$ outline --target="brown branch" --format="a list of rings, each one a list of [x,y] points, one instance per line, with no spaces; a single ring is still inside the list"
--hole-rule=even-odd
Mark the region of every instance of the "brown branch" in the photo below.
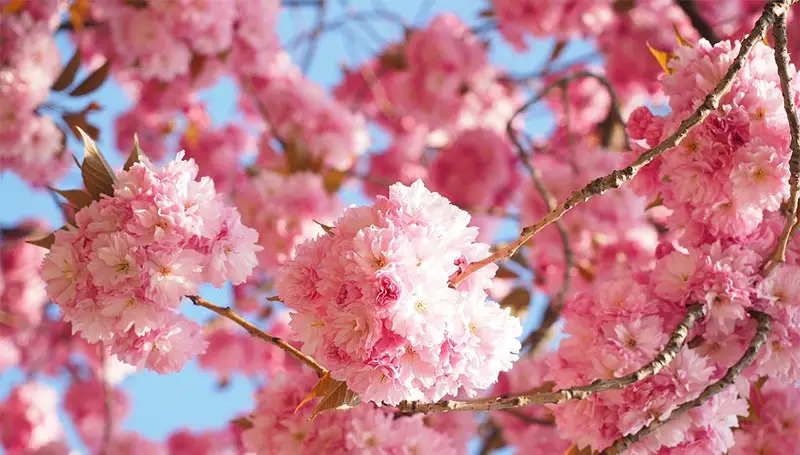
[[[513,408],[501,410],[508,414],[509,414],[522,421],[529,424],[533,424],[545,426],[555,426],[555,421],[553,418],[549,419],[532,417],[525,414],[518,409]]]
[[[112,438],[113,428],[113,415],[112,408],[113,390],[107,379],[108,355],[105,345],[102,345],[102,371],[103,375],[102,379],[104,400],[104,423],[100,449],[98,452],[101,455],[107,455],[107,450]]]
[[[677,5],[679,6],[690,20],[691,24],[700,35],[712,44],[716,44],[720,40],[711,26],[700,13],[694,0],[676,0]]]
[[[273,336],[263,331],[240,316],[229,307],[221,307],[213,304],[198,296],[187,296],[195,305],[207,308],[215,313],[232,321],[244,328],[252,336],[261,339],[278,347],[312,368],[321,377],[328,371],[312,358],[303,353],[293,346],[279,337]]]
[[[502,431],[496,425],[492,425],[491,431],[486,437],[479,451],[479,455],[487,455],[502,445],[503,438],[502,437]]]
[[[326,0],[319,0],[318,5],[317,21],[315,26],[311,33],[307,51],[302,62],[301,67],[304,73],[308,73],[310,68],[319,43],[325,20],[327,10],[326,5]]]
[[[635,383],[658,373],[673,361],[678,354],[694,324],[705,315],[705,308],[699,304],[689,306],[686,315],[672,333],[668,342],[652,361],[630,374],[617,378],[602,380],[598,379],[588,385],[569,388],[551,392],[539,392],[466,401],[446,400],[434,403],[402,402],[397,408],[403,413],[417,413],[463,411],[477,411],[498,410],[522,407],[530,405],[553,404],[560,404],[567,401],[584,399],[596,393],[612,389],[619,389]]]
[[[763,13],[756,22],[752,31],[742,40],[739,51],[721,80],[692,115],[682,121],[676,131],[656,146],[640,154],[633,163],[623,169],[615,170],[606,176],[595,179],[581,189],[574,192],[559,206],[552,210],[537,222],[524,228],[518,238],[506,247],[479,261],[474,262],[451,278],[451,284],[454,288],[471,274],[483,267],[494,262],[511,256],[537,233],[547,226],[560,219],[563,215],[574,207],[613,188],[617,188],[633,179],[640,170],[664,152],[678,146],[692,129],[704,120],[709,114],[717,109],[720,100],[731,88],[734,78],[744,65],[744,60],[756,43],[763,39],[767,29],[789,6],[799,0],[774,0],[766,5]]]
[[[624,437],[616,441],[612,446],[601,453],[601,455],[618,455],[635,443],[665,424],[693,409],[700,406],[707,400],[732,385],[743,369],[750,365],[767,339],[770,332],[770,317],[766,314],[752,310],[750,314],[757,322],[757,328],[756,332],[743,356],[730,368],[722,378],[706,387],[696,399],[684,403],[675,409],[669,416],[662,420],[657,420],[635,433]]]
[[[790,146],[792,153],[789,161],[790,173],[789,183],[790,187],[790,195],[788,201],[787,214],[784,227],[774,251],[766,259],[762,268],[762,272],[765,276],[781,263],[786,261],[786,249],[794,229],[800,220],[798,216],[798,198],[800,194],[800,129],[797,116],[788,68],[790,64],[790,59],[787,47],[786,14],[782,14],[777,20],[773,29],[773,34],[775,41],[775,57],[783,98],[784,109],[787,115],[788,122],[791,135]]]

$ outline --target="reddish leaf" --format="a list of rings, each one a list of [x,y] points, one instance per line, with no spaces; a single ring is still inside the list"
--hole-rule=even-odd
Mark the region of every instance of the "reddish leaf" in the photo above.
[[[139,144],[138,135],[134,134],[133,148],[126,161],[122,169],[127,171],[129,169],[140,160],[140,156],[142,156],[142,152]]]
[[[47,187],[51,190],[57,193],[63,197],[73,206],[77,209],[89,206],[93,201],[92,196],[86,192],[82,190],[59,190],[51,187]]]
[[[558,40],[555,44],[550,56],[550,61],[552,62],[558,59],[558,58],[563,52],[566,47],[567,47],[568,41],[564,40]]]
[[[56,91],[62,91],[69,87],[73,82],[80,66],[81,60],[79,48],[75,52],[63,69],[61,73],[51,87],[51,90]]]
[[[109,74],[111,66],[111,61],[107,59],[104,64],[88,76],[84,80],[81,84],[69,93],[70,96],[82,96],[93,92],[100,87],[101,87],[106,80]]]
[[[331,378],[330,373],[326,373],[318,382],[311,391],[298,405],[295,410],[296,412],[307,403],[317,397],[322,397],[309,418],[309,421],[313,419],[319,414],[326,411],[338,409],[348,409],[356,406],[360,403],[360,399],[358,395],[348,389],[345,383]]]
[[[513,315],[522,318],[527,311],[530,304],[531,295],[528,289],[520,287],[513,289],[513,290],[500,301],[500,306],[504,308],[509,308]]]
[[[102,194],[113,195],[113,185],[115,178],[113,171],[98,149],[94,141],[82,130],[78,128],[80,134],[84,143],[84,159],[81,168],[81,172],[84,184],[88,192],[98,201]]]
[[[323,179],[323,183],[326,190],[329,194],[333,194],[337,192],[340,188],[345,180],[347,175],[344,171],[334,170],[330,170],[324,174]]]
[[[89,123],[86,117],[87,111],[85,110],[80,112],[66,113],[61,116],[65,122],[71,129],[73,134],[77,139],[82,140],[82,136],[78,130],[84,130],[91,138],[96,139],[99,137],[99,129]]]
[[[487,9],[480,11],[478,15],[483,18],[490,18],[495,16],[495,11],[491,9]]]
[[[251,419],[247,417],[240,417],[238,418],[231,421],[231,422],[245,430],[246,430],[250,429],[254,427],[254,425]]]
[[[495,276],[496,278],[507,279],[513,279],[518,277],[518,274],[512,270],[502,266],[499,266],[498,270]]]
[[[38,246],[45,248],[49,250],[55,241],[55,235],[56,234],[52,233],[47,236],[39,239],[32,240],[28,240],[26,243],[32,244]]]

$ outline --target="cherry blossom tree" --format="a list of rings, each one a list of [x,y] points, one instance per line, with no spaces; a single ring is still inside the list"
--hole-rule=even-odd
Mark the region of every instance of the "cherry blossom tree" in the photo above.
[[[2,227],[0,242],[0,374],[17,370],[24,378],[0,400],[0,445],[8,455],[123,454],[488,454],[504,448],[535,454],[800,454],[800,240],[793,235],[800,222],[800,91],[793,62],[800,58],[800,20],[793,0],[704,2],[688,0],[489,0],[470,18],[447,9],[412,22],[380,1],[352,4],[322,0],[0,0],[0,169],[24,180],[33,191],[52,195],[64,220],[55,227],[35,217]],[[178,429],[163,440],[151,440],[122,425],[135,403],[119,382],[142,369],[165,375],[181,371],[193,359],[224,386],[236,375],[258,384],[249,410],[209,431]],[[340,34],[353,49],[386,25],[401,30],[396,39],[376,40],[327,87],[309,76],[321,43]],[[546,63],[520,75],[493,62],[493,47],[519,54],[545,45]],[[222,82],[235,86],[234,115],[220,125],[203,96]],[[109,114],[103,89],[114,84],[132,100],[118,115]],[[280,34],[281,23],[296,14],[312,18],[310,28]],[[227,290],[230,303],[215,302],[201,293],[204,284]],[[532,134],[542,120],[529,113],[539,108],[555,126],[543,134]],[[568,59],[566,49],[577,44],[589,53]],[[188,304],[205,311],[201,320],[186,314]],[[56,376],[69,378],[62,388],[47,382]],[[111,150],[101,150],[99,137],[111,138]],[[113,129],[95,126],[104,115]]]

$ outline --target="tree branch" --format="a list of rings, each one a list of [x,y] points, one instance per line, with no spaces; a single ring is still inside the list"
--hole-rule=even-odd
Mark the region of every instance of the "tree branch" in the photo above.
[[[252,336],[261,339],[278,347],[312,368],[320,377],[327,373],[327,369],[320,365],[312,358],[306,355],[290,344],[279,337],[273,336],[263,331],[240,316],[229,307],[221,307],[213,304],[198,296],[187,296],[195,305],[204,307],[223,317],[229,319],[242,327]]]
[[[397,407],[401,412],[410,413],[417,413],[463,411],[477,411],[498,410],[528,406],[534,404],[560,404],[567,401],[584,399],[596,393],[612,389],[619,389],[635,383],[658,373],[675,359],[694,324],[705,315],[705,307],[699,304],[693,304],[688,307],[687,313],[671,335],[669,341],[652,361],[630,374],[617,378],[602,380],[598,379],[588,385],[569,388],[551,392],[539,392],[466,401],[446,400],[434,403],[403,402]]]
[[[454,288],[471,274],[483,267],[494,262],[511,256],[537,233],[547,226],[560,219],[567,211],[580,204],[586,202],[594,196],[602,194],[613,188],[617,188],[633,179],[640,170],[664,152],[680,144],[692,129],[700,123],[712,112],[717,109],[720,99],[731,89],[734,78],[744,65],[744,60],[757,42],[763,39],[767,29],[787,8],[799,0],[773,0],[765,6],[764,11],[755,24],[754,28],[742,41],[738,55],[734,59],[722,79],[706,97],[703,103],[695,110],[693,114],[681,122],[676,131],[656,146],[640,154],[633,163],[622,169],[616,170],[605,176],[595,179],[583,188],[574,192],[559,206],[552,210],[539,221],[532,225],[525,227],[518,238],[506,247],[498,250],[486,258],[472,263],[451,278],[451,284]]]
[[[679,6],[690,20],[692,25],[698,33],[712,44],[716,44],[720,40],[711,26],[700,13],[694,0],[676,0],[677,5]]]
[[[787,116],[791,137],[790,142],[791,156],[789,161],[790,173],[789,183],[790,187],[790,195],[788,201],[787,214],[784,227],[774,251],[766,259],[762,271],[765,276],[781,263],[786,261],[786,250],[792,234],[799,220],[798,215],[798,199],[800,195],[800,130],[791,85],[791,78],[788,71],[790,63],[789,53],[787,47],[787,33],[786,28],[787,16],[784,12],[777,20],[773,29],[773,34],[775,41],[775,57],[783,98],[784,109]]]
[[[770,317],[766,314],[752,310],[750,314],[757,322],[757,328],[756,332],[743,356],[731,367],[727,371],[725,375],[719,380],[706,387],[696,399],[686,402],[675,409],[669,416],[662,420],[657,420],[635,433],[624,437],[616,441],[612,446],[601,453],[601,455],[618,455],[635,443],[665,424],[682,415],[694,408],[702,405],[706,400],[719,393],[732,384],[744,368],[750,365],[767,339],[770,331]]]

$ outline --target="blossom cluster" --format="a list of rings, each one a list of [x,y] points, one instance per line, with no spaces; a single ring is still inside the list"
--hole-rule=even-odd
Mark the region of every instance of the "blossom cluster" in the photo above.
[[[280,270],[277,282],[279,294],[285,304],[294,311],[291,324],[303,345],[302,350],[330,369],[332,377],[343,381],[364,400],[394,404],[404,400],[435,400],[458,393],[460,388],[470,395],[492,384],[500,372],[509,369],[519,350],[520,321],[485,296],[497,266],[491,265],[471,275],[454,290],[448,285],[450,276],[467,264],[488,255],[488,245],[474,242],[478,230],[468,227],[469,215],[451,204],[443,197],[426,189],[420,180],[408,187],[401,184],[391,185],[388,197],[379,197],[374,206],[348,208],[326,234],[298,246],[296,256]]]
[[[489,63],[486,45],[462,21],[452,14],[443,14],[435,17],[427,27],[413,30],[405,41],[388,47],[382,55],[356,68],[347,70],[343,82],[333,90],[337,98],[363,112],[366,117],[383,127],[394,137],[423,134],[427,143],[440,146],[448,142],[453,134],[462,129],[481,126],[502,132],[519,102],[519,92],[500,71]]]
[[[581,445],[600,449],[670,413],[680,404],[697,397],[708,384],[717,380],[744,354],[755,332],[755,322],[747,314],[755,309],[771,315],[772,329],[753,366],[745,370],[738,383],[663,426],[631,448],[632,453],[725,453],[738,441],[732,429],[748,415],[747,390],[760,377],[768,376],[774,388],[800,380],[800,333],[796,328],[800,274],[796,248],[790,249],[787,262],[763,278],[761,265],[774,248],[785,219],[778,211],[788,192],[788,130],[772,49],[759,42],[716,111],[688,135],[677,149],[664,154],[633,182],[633,189],[662,206],[658,222],[671,231],[655,249],[655,257],[631,269],[603,275],[565,304],[565,332],[569,335],[549,362],[550,376],[559,388],[625,375],[653,360],[690,304],[703,304],[706,315],[688,336],[702,341],[680,351],[676,359],[659,373],[620,390],[609,391],[554,408],[561,434]],[[702,39],[696,46],[681,46],[662,81],[663,91],[669,96],[670,114],[658,118],[645,108],[637,108],[627,126],[637,152],[666,138],[721,79],[740,44],[724,41],[712,46]]]
[[[247,108],[266,122],[272,136],[283,144],[284,153],[291,156],[291,166],[300,168],[348,170],[352,166],[356,158],[365,152],[369,141],[363,117],[348,110],[342,103],[329,97],[322,88],[306,78],[285,52],[280,52],[266,70],[252,81],[257,103],[262,103],[265,108],[258,106]]]
[[[89,342],[104,342],[125,362],[136,365],[141,364],[158,372],[177,371],[190,358],[206,349],[199,326],[177,313],[182,297],[195,294],[204,281],[220,287],[227,280],[243,283],[256,264],[258,233],[241,224],[240,215],[234,208],[226,206],[209,178],[197,179],[198,165],[179,154],[176,159],[159,169],[144,158],[129,169],[118,173],[113,186],[113,196],[103,197],[75,214],[76,225],[55,232],[55,242],[45,258],[42,273],[49,297],[60,307],[64,319]]]
[[[41,107],[48,99],[51,86],[61,71],[60,53],[53,37],[52,18],[59,15],[59,6],[54,2],[41,2],[40,8],[36,7],[13,14],[4,13],[0,30],[0,118],[0,171],[10,169],[36,186],[44,186],[57,180],[65,174],[70,162],[69,154],[64,151],[63,134],[50,115],[41,115]]]
[[[29,382],[15,387],[10,394],[0,406],[0,442],[9,455],[38,454],[45,455],[49,453],[66,455],[67,451],[64,445],[64,431],[57,414],[58,394],[54,388],[37,382]]]
[[[570,211],[560,221],[568,233],[573,263],[571,270],[570,293],[590,289],[594,280],[602,276],[612,276],[621,270],[648,265],[653,256],[658,240],[656,231],[645,214],[646,201],[627,187],[623,187],[594,198]],[[535,155],[530,162],[540,173],[543,185],[556,200],[563,201],[574,191],[573,182],[586,182],[620,167],[624,159],[620,154],[599,148],[592,149],[590,145],[580,141],[574,146],[580,153],[561,152]],[[549,226],[537,235],[536,242],[528,248],[528,255],[538,286],[550,295],[555,295],[563,286],[565,262],[563,242],[555,226]],[[520,212],[522,225],[530,225],[540,220],[549,210],[545,199],[532,182],[524,188]]]
[[[740,420],[739,430],[734,433],[736,443],[729,453],[733,455],[743,455],[757,453],[774,453],[797,454],[799,450],[794,442],[796,436],[797,428],[800,423],[800,390],[796,386],[767,380],[765,384],[760,386],[755,384],[751,387],[750,396],[750,410],[748,416]]]
[[[332,455],[358,453],[403,453],[442,455],[458,453],[449,435],[426,426],[421,415],[396,417],[388,410],[369,404],[363,404],[357,408],[345,411],[324,413],[312,420],[308,420],[314,402],[294,411],[317,379],[306,370],[302,375],[280,376],[272,380],[257,396],[257,404],[252,417],[253,427],[245,431],[242,436],[245,448],[256,455],[289,454],[309,454],[324,453]]]

